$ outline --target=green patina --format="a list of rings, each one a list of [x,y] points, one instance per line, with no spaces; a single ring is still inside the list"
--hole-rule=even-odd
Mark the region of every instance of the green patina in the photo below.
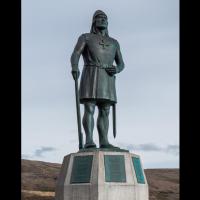
[[[133,164],[135,171],[137,179],[137,182],[141,184],[145,184],[145,181],[143,171],[141,166],[140,159],[139,157],[132,157]]]
[[[123,155],[104,155],[105,174],[105,181],[108,182],[126,182],[125,166],[124,157]]]
[[[94,156],[91,155],[87,156],[78,156],[74,157],[73,164],[72,172],[71,177],[70,183],[72,184],[79,183],[89,183],[90,181],[92,165],[93,157]]]
[[[120,48],[119,42],[115,39],[109,36],[108,31],[108,19],[106,14],[102,10],[97,10],[93,16],[92,24],[90,32],[86,33],[80,35],[74,49],[70,60],[72,69],[71,73],[75,82],[76,106],[79,143],[79,149],[97,147],[93,139],[95,106],[99,109],[97,120],[97,132],[98,130],[100,148],[114,148],[114,146],[108,142],[109,117],[110,109],[112,106],[113,122],[113,136],[116,137],[116,105],[117,101],[116,86],[116,77],[123,71],[125,66]],[[80,79],[80,85],[78,80],[80,75],[79,62],[81,55],[84,63]],[[81,121],[80,104],[80,103],[84,105],[84,114]],[[83,136],[81,122],[82,122],[85,133],[85,144],[83,144]]]

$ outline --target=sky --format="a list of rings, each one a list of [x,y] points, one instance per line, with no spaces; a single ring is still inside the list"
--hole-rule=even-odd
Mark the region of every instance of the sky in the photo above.
[[[62,163],[64,156],[78,151],[78,134],[77,125],[74,82],[71,75],[70,57],[79,36],[90,31],[93,13],[97,10],[102,10],[108,15],[108,34],[119,42],[125,65],[124,70],[116,76],[116,88],[118,102],[116,106],[117,130],[117,136],[114,140],[112,133],[112,114],[110,114],[109,139],[111,144],[128,150],[133,153],[140,155],[144,168],[179,168],[179,162],[179,0],[173,0],[103,0],[99,1],[91,0],[58,0],[22,0],[22,158],[27,159],[58,163]],[[94,140],[98,146],[98,134],[96,126],[97,108],[95,108],[95,117]],[[80,72],[82,69],[83,61],[81,57],[79,64]],[[83,108],[81,104],[81,114],[83,117]]]

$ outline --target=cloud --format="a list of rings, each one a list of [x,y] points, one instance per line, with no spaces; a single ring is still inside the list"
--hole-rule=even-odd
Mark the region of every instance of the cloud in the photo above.
[[[35,150],[34,155],[34,156],[39,157],[43,157],[43,154],[47,152],[55,151],[56,149],[52,147],[42,147],[39,149]]]
[[[155,144],[151,143],[146,143],[148,144],[138,144],[140,145],[132,144],[120,144],[121,147],[122,145],[122,147],[127,149],[131,151],[135,150],[142,151],[160,151],[163,149]]]
[[[168,154],[169,153],[173,154],[177,156],[179,153],[179,146],[177,145],[168,145],[165,150]]]
[[[159,151],[162,149],[156,145],[151,143],[147,143],[147,144],[133,145],[130,146],[132,149],[146,151]]]
[[[22,159],[28,159],[32,158],[32,155],[26,154],[22,154]]]
[[[120,143],[119,146],[121,146],[121,147],[129,150],[130,151],[150,151],[159,152],[163,152],[175,155],[176,156],[178,156],[179,152],[179,146],[177,145],[169,145],[165,147],[161,147],[157,145],[152,143],[140,144],[128,144]]]

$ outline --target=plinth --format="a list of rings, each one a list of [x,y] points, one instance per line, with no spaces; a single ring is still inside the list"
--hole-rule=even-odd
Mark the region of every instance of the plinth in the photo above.
[[[76,153],[72,153],[64,157],[60,173],[57,182],[55,196],[55,200],[149,200],[149,194],[147,181],[141,161],[140,156],[134,154],[127,151],[115,151],[111,150],[93,149],[95,150],[80,151]]]

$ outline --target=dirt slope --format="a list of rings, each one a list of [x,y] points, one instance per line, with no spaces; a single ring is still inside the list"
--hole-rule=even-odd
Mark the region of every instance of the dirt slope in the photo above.
[[[61,165],[56,163],[52,163],[37,161],[26,160],[22,160],[22,176],[21,174],[22,182],[22,187],[21,185],[22,193],[22,200],[54,200],[55,185]],[[146,169],[145,172],[149,186],[150,194],[150,200],[179,200],[179,169]]]

